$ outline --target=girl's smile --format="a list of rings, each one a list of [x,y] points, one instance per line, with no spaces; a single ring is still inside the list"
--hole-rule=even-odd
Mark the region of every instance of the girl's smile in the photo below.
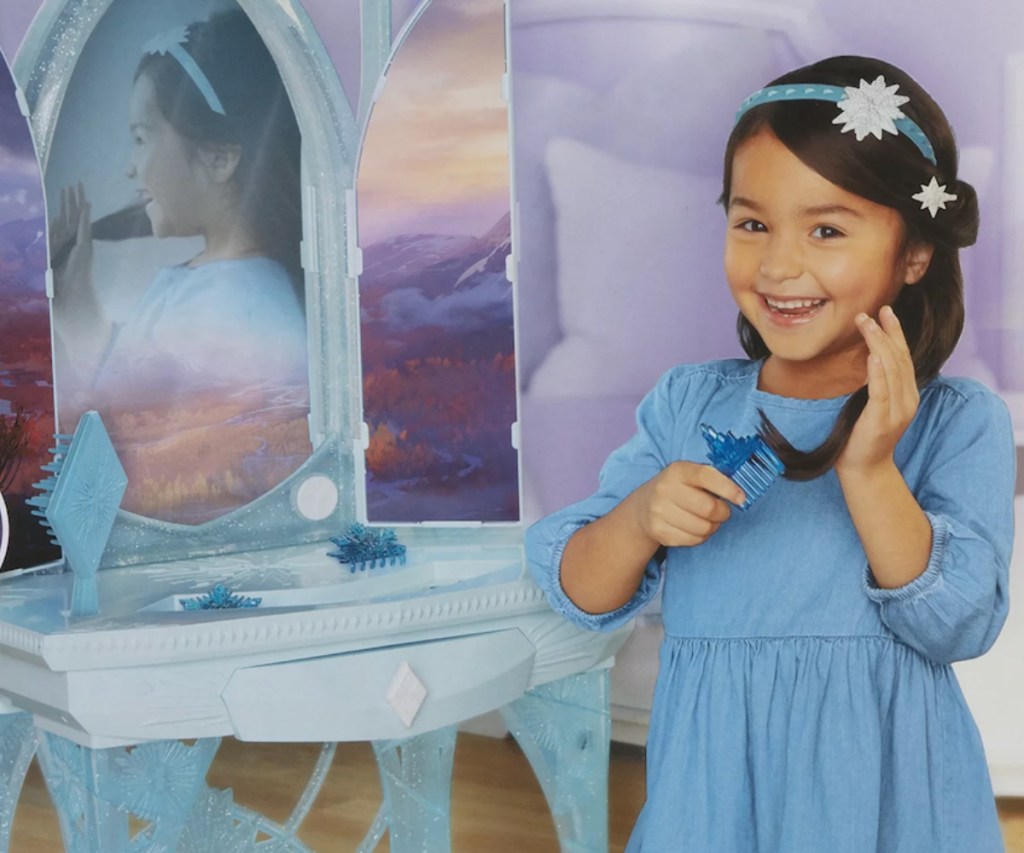
[[[798,298],[779,298],[767,295],[763,295],[765,311],[769,322],[784,327],[803,324],[809,322],[817,315],[827,300],[811,298],[804,299]]]
[[[734,157],[728,207],[728,225],[725,243],[725,273],[738,308],[762,337],[771,354],[762,371],[762,389],[797,397],[829,397],[851,392],[865,383],[867,348],[854,320],[860,312],[875,318],[882,306],[893,302],[904,285],[915,283],[924,273],[931,255],[928,246],[908,246],[899,212],[837,187],[801,161],[770,132],[761,131],[740,146]]]

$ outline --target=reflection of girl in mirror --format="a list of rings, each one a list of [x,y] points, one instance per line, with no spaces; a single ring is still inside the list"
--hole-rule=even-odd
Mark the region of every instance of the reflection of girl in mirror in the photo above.
[[[125,509],[169,520],[197,522],[215,517],[260,495],[292,472],[309,453],[307,355],[298,261],[301,226],[299,175],[300,139],[296,121],[273,59],[247,16],[237,9],[151,39],[136,70],[130,108],[132,151],[127,175],[136,181],[155,237],[203,237],[203,250],[183,264],[159,270],[123,325],[112,324],[93,278],[90,208],[82,186],[64,190],[51,234],[52,244],[74,243],[66,258],[57,260],[54,309],[63,426],[87,407],[101,410],[130,477]]]

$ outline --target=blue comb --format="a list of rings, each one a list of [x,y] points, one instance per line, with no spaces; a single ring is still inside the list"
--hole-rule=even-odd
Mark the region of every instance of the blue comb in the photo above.
[[[350,525],[345,535],[329,539],[338,549],[327,554],[336,558],[342,563],[350,565],[351,572],[379,567],[406,563],[406,547],[398,542],[395,530],[388,528],[377,530],[371,529],[359,523]]]
[[[700,430],[709,447],[708,459],[715,468],[733,480],[745,492],[746,500],[737,508],[744,510],[749,508],[785,470],[784,465],[759,434],[738,438],[730,432],[720,433],[707,424],[700,424]]]

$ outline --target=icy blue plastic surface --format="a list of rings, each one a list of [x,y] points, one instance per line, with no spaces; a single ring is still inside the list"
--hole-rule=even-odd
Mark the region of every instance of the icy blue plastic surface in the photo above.
[[[610,735],[609,670],[598,670],[569,677],[537,687],[501,710],[506,724],[528,758],[548,802],[564,853],[608,853],[608,824],[607,791]]]
[[[203,789],[205,776],[219,744],[218,739],[202,739],[191,745],[175,741],[160,741],[127,748],[89,749],[48,733],[40,742],[39,757],[45,780],[57,810],[67,853],[139,853],[157,850],[175,850],[183,828]]]
[[[430,851],[434,853],[450,853],[450,818],[451,778],[457,730],[452,726],[410,739],[374,743],[374,750],[380,771],[385,813],[388,817],[389,839],[392,851],[396,853],[412,853],[416,851]]]
[[[14,813],[26,772],[36,749],[37,737],[31,715],[23,713],[0,714],[0,850],[4,851],[8,849]]]

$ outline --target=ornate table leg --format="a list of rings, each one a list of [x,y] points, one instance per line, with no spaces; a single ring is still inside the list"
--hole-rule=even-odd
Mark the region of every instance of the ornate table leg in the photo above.
[[[200,793],[205,791],[205,776],[220,743],[219,739],[202,739],[191,745],[176,741],[157,741],[126,748],[88,749],[53,734],[45,734],[40,741],[39,756],[45,780],[58,813],[66,850],[70,853],[139,853],[143,851],[173,851]]]
[[[610,728],[608,669],[572,676],[540,686],[501,710],[505,723],[524,751],[542,787],[555,823],[562,851],[566,853],[608,853],[608,809],[607,805]]]
[[[390,848],[393,853],[448,853],[450,849],[450,816],[451,782],[457,728],[452,726],[405,740],[381,741],[373,744],[380,772],[385,809],[388,819]]]
[[[24,778],[36,748],[37,741],[32,716],[27,713],[11,713],[0,715],[0,797],[0,853],[6,853],[9,846],[11,829],[15,808],[19,798]]]

